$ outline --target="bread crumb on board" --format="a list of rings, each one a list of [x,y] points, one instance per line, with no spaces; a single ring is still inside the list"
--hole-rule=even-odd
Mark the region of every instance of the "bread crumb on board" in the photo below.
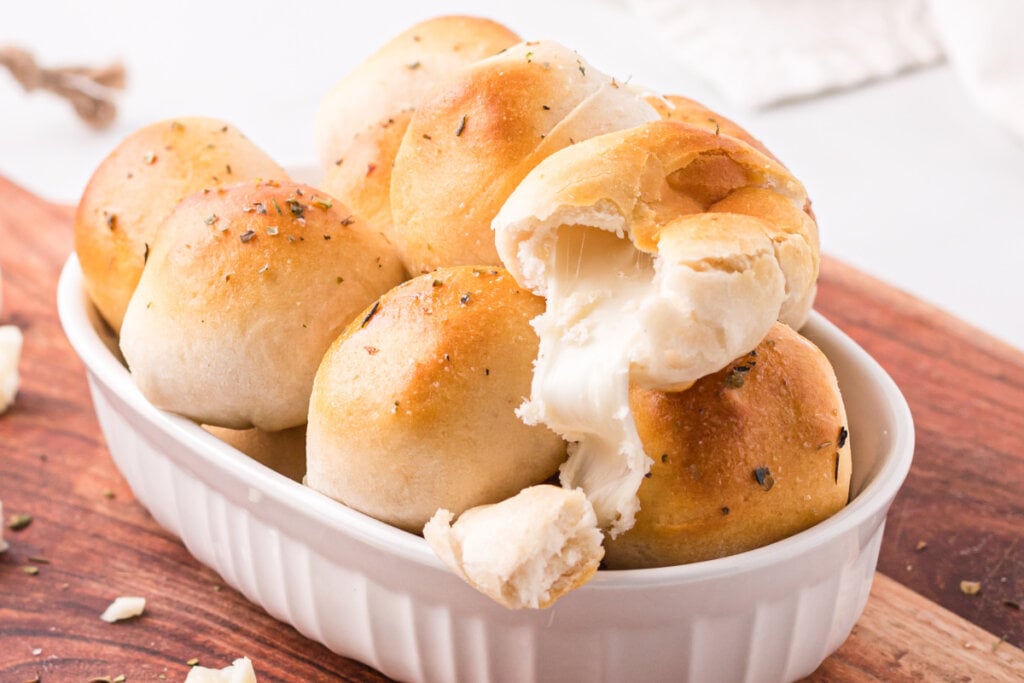
[[[115,599],[100,616],[101,620],[111,623],[140,616],[145,610],[146,601],[144,597],[124,596]]]
[[[255,672],[251,661],[246,657],[237,658],[231,665],[222,669],[216,669],[197,666],[193,666],[185,680],[185,683],[257,683]]]

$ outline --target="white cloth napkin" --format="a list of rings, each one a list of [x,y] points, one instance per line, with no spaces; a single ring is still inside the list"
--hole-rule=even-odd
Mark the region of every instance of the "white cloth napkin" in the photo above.
[[[647,18],[675,60],[740,106],[760,108],[794,99],[810,97],[888,77],[947,58],[975,100],[995,118],[1024,138],[1024,42],[1018,35],[1024,24],[1024,0],[744,0],[628,0],[635,11]]]

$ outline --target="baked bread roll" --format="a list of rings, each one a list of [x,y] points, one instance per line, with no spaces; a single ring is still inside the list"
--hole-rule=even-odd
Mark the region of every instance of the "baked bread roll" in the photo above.
[[[509,195],[532,168],[555,151],[593,136],[657,119],[657,112],[639,96],[589,65],[576,53],[551,41],[526,42],[463,69],[433,90],[414,112],[395,161],[391,185],[391,206],[400,253],[411,274],[447,265],[500,263],[489,224]]]
[[[397,114],[414,109],[425,95],[439,82],[465,66],[495,54],[519,42],[519,37],[505,26],[488,19],[466,16],[442,16],[418,23],[386,43],[333,86],[318,107],[314,122],[314,145],[322,168],[328,169],[345,156],[353,141],[371,127],[380,125]]]
[[[313,377],[325,350],[355,315],[378,296],[402,280],[403,271],[389,243],[330,199],[312,188],[292,183],[246,183],[195,194],[182,201],[163,224],[150,251],[148,263],[125,315],[120,342],[122,353],[142,393],[157,407],[189,417],[201,423],[239,429],[254,427],[273,432],[305,423]]]
[[[513,497],[496,504],[475,507],[462,513],[452,526],[453,513],[440,509],[424,527],[423,534],[431,548],[453,571],[473,587],[507,608],[545,608],[565,594],[587,582],[596,572],[603,556],[602,539],[593,509],[583,493],[548,485],[537,485],[525,489]]]
[[[393,238],[393,223],[390,205],[391,168],[414,108],[436,84],[462,68],[519,42],[517,35],[498,23],[485,19],[462,16],[445,16],[419,23],[387,43],[332,88],[317,111],[314,128],[315,145],[325,174],[320,188],[338,199],[389,237]]]
[[[761,141],[730,119],[708,108],[695,100],[679,95],[661,95],[645,94],[646,101],[653,106],[664,120],[674,121],[695,126],[718,135],[726,135],[743,141],[780,164],[781,162]]]
[[[777,322],[757,347],[718,372],[700,379],[687,391],[672,393],[632,386],[629,403],[644,447],[654,463],[639,489],[640,510],[633,528],[605,542],[607,567],[617,569],[663,566],[706,560],[750,550],[795,534],[829,517],[847,504],[851,472],[850,443],[845,411],[832,367],[822,351],[788,327]]]
[[[392,170],[395,158],[412,114],[410,109],[388,117],[385,121],[369,127],[353,139],[341,157],[327,167],[319,187],[328,194],[337,198],[387,237],[391,242],[396,242],[390,199],[390,189]]]
[[[119,332],[125,311],[155,240],[158,227],[181,199],[197,191],[252,179],[287,180],[285,171],[235,128],[218,119],[202,117],[182,117],[149,125],[130,134],[106,157],[93,174],[78,205],[74,218],[75,250],[82,269],[86,291],[101,315],[115,332]]]
[[[203,425],[204,429],[216,437],[269,468],[297,482],[301,482],[305,474],[306,426],[302,425],[281,431],[269,432],[258,429],[237,430],[207,425]]]
[[[548,300],[545,314],[534,323],[541,341],[529,402],[520,413],[531,424],[543,423],[576,444],[561,472],[562,484],[586,490],[601,523],[614,535],[630,528],[637,506],[636,491],[649,465],[627,407],[630,381],[649,388],[682,389],[757,345],[777,318],[800,324],[810,307],[818,264],[816,226],[803,209],[807,196],[801,184],[780,165],[742,141],[681,123],[658,121],[584,141],[546,158],[521,182],[493,222],[499,255],[519,283]]]
[[[457,515],[471,507],[500,501],[553,475],[566,455],[563,441],[545,427],[525,426],[514,412],[528,392],[538,341],[529,321],[543,311],[543,301],[519,287],[504,269],[468,267],[447,268],[409,281],[391,291],[355,319],[325,355],[314,382],[307,432],[307,485],[351,507],[416,534],[440,507]]]

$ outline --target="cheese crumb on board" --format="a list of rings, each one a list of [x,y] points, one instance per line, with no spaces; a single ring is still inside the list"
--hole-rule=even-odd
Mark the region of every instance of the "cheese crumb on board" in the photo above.
[[[115,599],[106,609],[100,617],[103,620],[110,623],[139,616],[144,612],[146,602],[145,598],[141,597],[122,596]]]
[[[255,672],[251,662],[246,656],[235,660],[231,665],[222,669],[216,669],[194,666],[189,672],[184,683],[257,683]]]

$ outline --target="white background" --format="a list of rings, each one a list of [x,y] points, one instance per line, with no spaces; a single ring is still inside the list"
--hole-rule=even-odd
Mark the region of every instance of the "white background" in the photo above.
[[[190,0],[162,3],[103,0],[86,3],[43,1],[3,3],[0,45],[15,44],[31,49],[46,66],[124,61],[129,74],[128,88],[119,101],[120,115],[114,127],[99,134],[80,123],[65,103],[42,93],[26,96],[5,72],[0,72],[0,174],[52,200],[75,202],[95,166],[127,133],[150,122],[182,115],[209,115],[231,121],[284,165],[312,162],[311,124],[317,105],[331,85],[378,46],[416,21],[444,13],[489,15],[529,39],[550,38],[574,48],[596,67],[619,78],[699,99],[742,124],[763,141],[802,179],[812,196],[826,252],[937,305],[1022,349],[1024,344],[1024,144],[994,124],[973,105],[948,67],[940,65],[868,86],[758,112],[737,110],[671,60],[650,27],[616,0],[583,1],[455,2],[402,1],[285,3],[255,0],[239,3]]]

